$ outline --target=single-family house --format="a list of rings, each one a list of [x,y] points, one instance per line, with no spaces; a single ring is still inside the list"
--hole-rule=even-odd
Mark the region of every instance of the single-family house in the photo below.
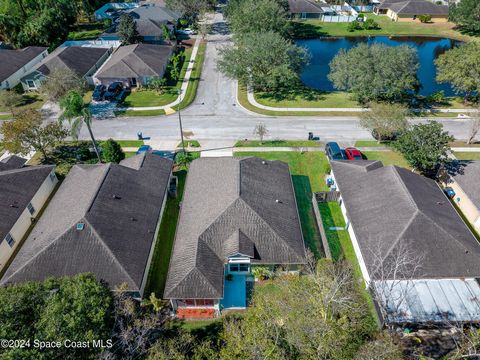
[[[0,274],[5,270],[12,258],[16,250],[21,244],[25,236],[37,219],[41,211],[55,187],[58,181],[55,175],[53,166],[30,166],[24,167],[26,159],[15,156],[11,156],[0,161]]]
[[[409,21],[419,21],[418,17],[421,15],[427,15],[431,16],[431,22],[448,22],[449,6],[447,5],[439,5],[431,1],[425,0],[385,0],[374,7],[374,12],[378,15],[385,15],[394,21],[398,21],[402,22]]]
[[[51,72],[56,69],[63,69],[67,68],[75,72],[78,76],[83,78],[88,84],[93,85],[92,75],[97,71],[113,51],[111,47],[100,46],[96,47],[79,45],[81,46],[60,46],[51,53],[21,78],[22,85],[25,90],[34,90],[38,89]]]
[[[437,183],[406,169],[395,166],[385,166],[379,161],[331,161],[333,184],[340,193],[340,204],[361,270],[366,283],[385,312],[380,312],[384,322],[405,324],[412,323],[441,323],[445,321],[462,322],[478,322],[480,318],[480,244],[464,222]]]
[[[480,232],[480,161],[458,161],[450,168],[444,179],[445,186],[452,188],[455,193],[454,200],[457,205],[470,223]]]
[[[117,18],[121,15],[123,11],[133,9],[140,5],[136,2],[111,2],[113,3],[108,3],[104,5],[94,12],[95,20],[103,20],[108,19],[112,20]]]
[[[20,79],[48,55],[48,49],[45,47],[32,47],[33,46],[18,50],[13,50],[2,48],[0,48],[0,89],[11,89],[20,83]]]
[[[166,28],[171,32],[175,30],[178,21],[180,17],[177,13],[163,6],[157,6],[157,4],[148,2],[134,8],[121,11],[121,14],[125,14],[133,18],[136,24],[137,30],[142,42],[154,44],[159,44],[165,42],[165,35],[166,37],[165,28]],[[119,19],[116,19],[113,25],[105,33],[100,36],[101,39],[119,39],[117,28]]]
[[[119,47],[97,72],[94,76],[94,81],[96,84],[100,83],[108,86],[111,82],[119,81],[128,87],[147,85],[151,79],[155,79],[162,78],[168,65],[171,56],[175,50],[175,46],[171,45],[136,44]]]
[[[91,272],[99,279],[107,282],[112,290],[125,283],[129,292],[136,297],[142,297],[165,203],[173,165],[173,161],[148,153],[144,153],[124,160],[119,164],[75,165],[61,185],[42,216],[0,281],[1,285],[31,281],[41,281],[49,277],[73,276],[80,273]]]
[[[333,11],[327,4],[323,2],[319,2],[311,0],[288,0],[289,8],[289,13],[291,18],[296,19],[320,19],[324,14],[332,15]]]
[[[296,271],[305,261],[305,250],[294,190],[288,164],[280,161],[268,161],[257,158],[207,157],[192,161],[187,177],[180,215],[163,298],[169,299],[177,317],[214,317],[224,309],[242,309],[247,307],[249,294],[254,282],[252,268],[263,266],[282,268],[286,271]]]

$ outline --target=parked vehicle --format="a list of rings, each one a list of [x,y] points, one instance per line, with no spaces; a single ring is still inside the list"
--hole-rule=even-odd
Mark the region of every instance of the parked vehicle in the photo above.
[[[106,88],[105,85],[98,84],[100,85],[96,85],[92,95],[92,100],[97,101],[103,101],[105,92],[106,92]]]
[[[159,150],[154,150],[153,149],[152,154],[165,158],[173,160],[175,160],[176,154],[176,152]]]
[[[123,89],[123,84],[120,82],[114,82],[109,85],[107,90],[105,94],[104,95],[105,100],[112,100],[116,98],[120,93]]]
[[[136,153],[137,155],[139,154],[143,154],[141,153],[147,152],[152,150],[151,146],[147,145],[143,145],[139,147]]]
[[[454,190],[450,187],[446,187],[444,190],[444,192],[447,196],[448,198],[452,199],[454,198],[456,194]]]
[[[349,147],[345,149],[345,153],[346,155],[348,160],[361,160],[363,159],[362,155],[360,151],[354,147]]]
[[[175,32],[177,32],[177,34],[188,35],[195,35],[196,33],[197,32],[189,28],[184,28],[186,29],[179,29]]]
[[[345,153],[336,142],[330,142],[326,144],[325,148],[325,152],[329,160],[346,160],[347,158],[346,154]]]

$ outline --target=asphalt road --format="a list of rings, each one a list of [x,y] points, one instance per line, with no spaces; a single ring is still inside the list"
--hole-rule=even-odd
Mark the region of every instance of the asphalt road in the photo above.
[[[359,126],[357,117],[269,117],[252,113],[242,108],[236,101],[236,91],[237,85],[235,81],[225,78],[216,68],[217,53],[220,48],[229,44],[230,38],[221,14],[217,13],[214,19],[213,34],[209,34],[205,60],[200,83],[195,101],[190,107],[181,111],[184,131],[192,132],[195,139],[213,141],[246,139],[254,137],[253,130],[256,124],[260,122],[265,123],[269,131],[268,137],[273,139],[277,138],[286,139],[306,139],[308,132],[312,132],[323,140],[334,140],[344,142],[349,142],[358,139],[370,138],[370,134]],[[141,132],[155,141],[170,140],[176,140],[180,138],[178,114],[168,116],[150,117],[127,117],[101,120],[97,119],[93,121],[93,129],[95,136],[99,139],[111,138],[120,139],[135,139],[137,132]],[[459,139],[467,138],[468,124],[466,120],[435,118],[444,124],[445,129]],[[81,131],[80,137],[87,139],[88,134],[85,128]]]

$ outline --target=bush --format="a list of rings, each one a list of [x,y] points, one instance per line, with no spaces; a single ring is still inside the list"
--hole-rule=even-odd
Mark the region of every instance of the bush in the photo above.
[[[109,139],[102,145],[103,151],[103,157],[106,162],[118,163],[124,159],[125,159],[125,155],[120,145],[115,141],[111,139]]]
[[[356,30],[360,30],[362,29],[362,25],[361,24],[358,20],[354,20],[348,24],[347,30],[350,32],[354,32]]]
[[[421,23],[427,23],[431,22],[432,17],[430,16],[432,15],[419,15],[418,18],[419,19]]]
[[[363,24],[363,29],[368,30],[376,30],[380,28],[378,23],[376,22],[372,19],[367,19]]]

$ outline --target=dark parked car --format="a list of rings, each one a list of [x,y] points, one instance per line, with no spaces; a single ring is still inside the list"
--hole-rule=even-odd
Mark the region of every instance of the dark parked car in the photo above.
[[[105,100],[112,100],[116,98],[121,92],[123,89],[123,84],[120,82],[112,82],[108,87],[107,91],[104,96]]]
[[[92,98],[95,101],[102,101],[103,99],[103,97],[106,91],[106,89],[105,85],[103,85],[99,84],[101,85],[96,85],[93,93]]]
[[[345,153],[349,161],[350,160],[361,160],[363,159],[360,151],[354,147],[349,147],[345,149]]]
[[[346,160],[347,158],[345,153],[336,142],[330,142],[326,144],[325,148],[325,152],[329,160]]]

